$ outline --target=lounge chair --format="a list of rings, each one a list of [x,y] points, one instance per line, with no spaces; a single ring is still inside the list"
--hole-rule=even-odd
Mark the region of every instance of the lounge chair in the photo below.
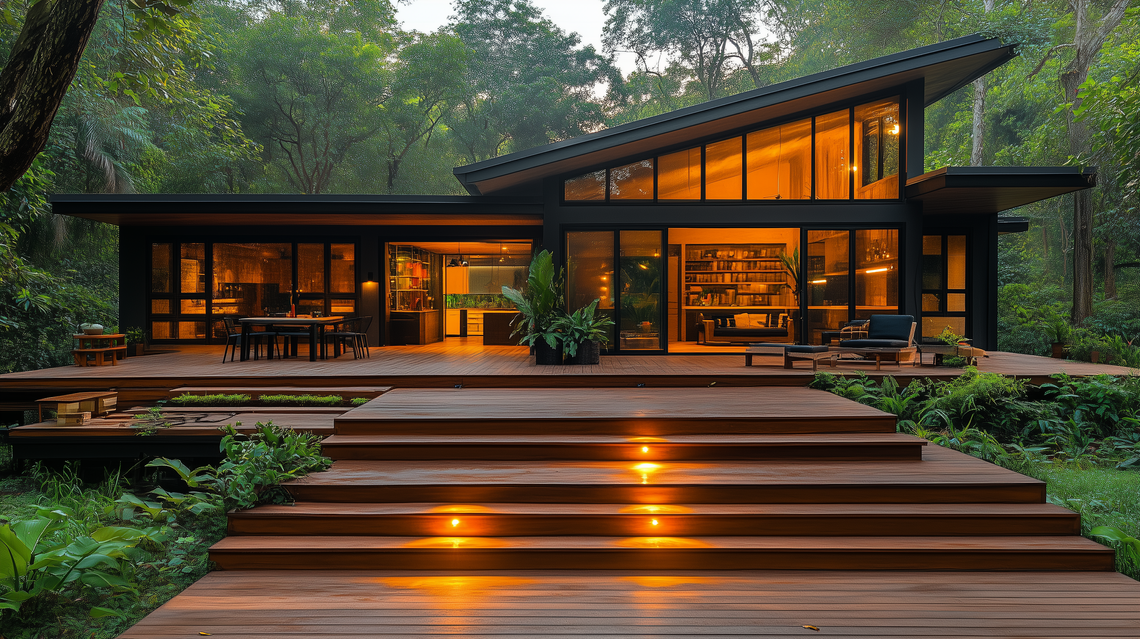
[[[872,315],[867,325],[867,338],[840,340],[838,348],[840,354],[858,354],[868,358],[874,357],[877,371],[881,369],[881,360],[894,361],[900,366],[902,361],[917,362],[917,347],[913,340],[917,325],[911,315]]]

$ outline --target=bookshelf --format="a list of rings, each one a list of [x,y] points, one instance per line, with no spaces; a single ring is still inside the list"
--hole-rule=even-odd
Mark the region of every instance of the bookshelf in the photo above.
[[[690,244],[685,246],[683,302],[686,309],[723,308],[781,308],[787,305],[790,295],[788,276],[779,258],[786,250],[786,244]]]

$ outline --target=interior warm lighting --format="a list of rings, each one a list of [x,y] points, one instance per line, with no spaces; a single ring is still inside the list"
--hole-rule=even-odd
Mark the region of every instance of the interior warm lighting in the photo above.
[[[608,281],[608,276],[604,275],[602,275],[600,279],[603,281]]]
[[[649,267],[647,265],[639,263],[638,265],[639,267],[640,268],[644,270],[648,270]]]
[[[643,446],[641,450],[642,453],[648,453],[649,451],[649,447],[647,446]]]
[[[855,165],[851,165],[853,166],[851,168],[852,172],[856,172],[858,169],[859,168]]]
[[[883,272],[890,270],[890,269],[886,267],[881,268],[869,269],[865,271],[867,274]]]
[[[827,283],[827,279],[816,279],[818,280],[813,280],[809,283],[814,284],[823,284]]]
[[[900,132],[900,125],[896,123],[893,128],[888,132],[893,135],[898,135]]]
[[[459,525],[460,521],[459,519],[453,519],[452,521],[451,519],[451,524],[453,527],[457,527]]]
[[[374,271],[369,271],[367,275],[366,283],[371,283],[375,281],[374,275]]]
[[[686,506],[674,505],[636,505],[624,507],[619,511],[624,514],[688,514],[693,512],[692,508]]]

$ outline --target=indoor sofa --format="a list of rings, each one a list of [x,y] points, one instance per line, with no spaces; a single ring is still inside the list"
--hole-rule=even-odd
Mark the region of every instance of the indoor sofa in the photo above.
[[[749,313],[706,315],[698,314],[698,342],[761,343],[765,342],[790,343],[794,341],[793,329],[786,314]]]

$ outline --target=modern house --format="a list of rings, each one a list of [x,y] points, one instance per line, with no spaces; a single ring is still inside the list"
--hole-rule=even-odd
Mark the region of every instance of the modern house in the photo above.
[[[701,318],[786,330],[783,340],[819,344],[850,320],[895,313],[917,316],[922,336],[935,336],[947,326],[985,348],[996,347],[997,235],[1027,229],[1025,220],[999,216],[1001,211],[1096,185],[1095,170],[1072,167],[947,167],[927,172],[924,160],[924,108],[1015,57],[1014,47],[975,35],[887,56],[455,169],[470,197],[243,195],[59,195],[52,198],[55,212],[120,225],[121,324],[147,327],[155,341],[204,342],[216,339],[213,326],[220,317],[287,311],[374,316],[372,344],[413,344],[482,333],[489,344],[503,341],[500,286],[520,284],[533,249],[547,247],[566,268],[568,304],[574,309],[594,300],[618,322],[610,353],[667,353],[672,346],[707,339]]]

